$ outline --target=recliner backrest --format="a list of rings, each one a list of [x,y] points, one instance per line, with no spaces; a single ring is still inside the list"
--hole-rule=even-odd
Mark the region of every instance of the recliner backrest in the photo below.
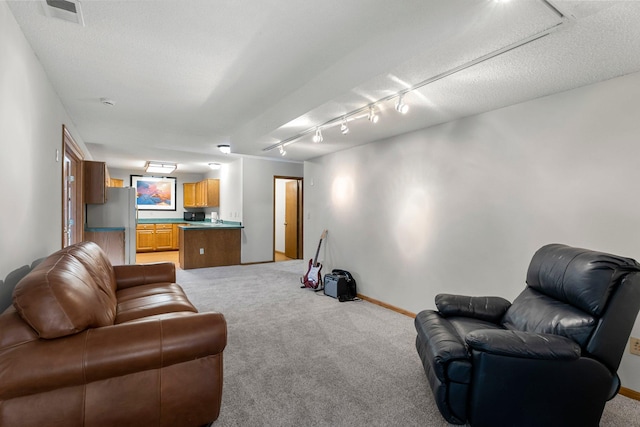
[[[527,287],[514,301],[502,320],[505,328],[540,333],[550,333],[565,336],[575,341],[587,352],[606,362],[610,369],[616,370],[623,352],[618,349],[624,345],[635,320],[640,302],[640,288],[638,284],[640,265],[635,260],[604,253],[558,244],[551,244],[543,247],[534,254],[527,273]],[[621,310],[628,314],[622,318],[613,312]],[[627,304],[624,308],[618,307],[614,310],[609,306]],[[625,294],[624,300],[618,296],[619,291]],[[617,330],[623,331],[629,329],[624,337]],[[607,316],[610,312],[615,314]]]

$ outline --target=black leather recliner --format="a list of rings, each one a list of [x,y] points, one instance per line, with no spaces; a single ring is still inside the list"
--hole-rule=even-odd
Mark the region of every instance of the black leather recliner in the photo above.
[[[533,257],[527,273],[525,290],[511,303],[500,297],[474,297],[444,294],[436,295],[437,310],[420,311],[415,320],[417,332],[416,347],[440,412],[447,421],[457,424],[469,424],[474,427],[527,426],[538,427],[564,426],[598,426],[606,401],[614,397],[620,388],[617,370],[640,307],[640,265],[634,259],[558,244],[550,244],[539,249]]]

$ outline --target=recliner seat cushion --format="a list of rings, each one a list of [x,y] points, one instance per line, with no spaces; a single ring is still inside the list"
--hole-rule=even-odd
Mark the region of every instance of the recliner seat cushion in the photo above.
[[[530,288],[526,288],[515,300],[503,318],[503,325],[506,329],[529,332],[560,335],[573,340],[582,347],[586,345],[589,338],[597,324],[598,320],[592,316],[570,305],[549,297]]]

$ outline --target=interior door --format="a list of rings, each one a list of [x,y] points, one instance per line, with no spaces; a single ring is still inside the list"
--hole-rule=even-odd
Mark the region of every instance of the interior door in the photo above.
[[[81,171],[82,161],[84,156],[71,136],[66,128],[63,125],[63,154],[62,158],[63,162],[62,197],[62,248],[83,240],[83,230],[84,224],[82,190],[82,178]]]
[[[298,208],[299,204],[298,199],[298,180],[287,181],[285,185],[285,255],[290,258],[297,259],[298,257],[298,244],[299,240],[298,231]]]

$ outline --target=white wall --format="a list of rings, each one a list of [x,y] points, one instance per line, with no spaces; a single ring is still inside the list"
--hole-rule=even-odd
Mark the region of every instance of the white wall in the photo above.
[[[242,181],[243,161],[239,159],[234,162],[222,165],[220,172],[220,206],[219,215],[222,220],[237,221],[242,221],[242,215],[243,211],[242,204],[243,185]]]
[[[242,222],[244,226],[242,244],[242,263],[248,263],[272,261],[274,256],[274,204],[274,176],[298,177],[302,178],[304,167],[302,163],[285,162],[252,158],[243,158],[242,175],[243,201]]]
[[[355,273],[360,293],[412,312],[434,307],[434,297],[438,292],[503,296],[511,300],[524,288],[525,273],[533,252],[546,243],[558,242],[640,259],[640,199],[637,195],[640,152],[640,72],[623,77],[422,130],[305,162],[305,259],[313,255],[322,228],[330,230],[325,248],[321,253],[327,271],[338,266]],[[626,353],[619,372],[625,387],[640,391],[640,358]],[[640,321],[635,324],[633,336],[640,336]]]
[[[50,254],[62,246],[61,226],[62,159],[56,161],[56,149],[62,154],[62,125],[65,124],[80,147],[86,152],[86,148],[37,59],[5,2],[0,2],[0,129],[2,137],[0,144],[0,158],[2,162],[0,173],[2,209],[0,209],[0,223],[2,227],[2,237],[0,241],[0,280],[11,271],[40,257]]]

